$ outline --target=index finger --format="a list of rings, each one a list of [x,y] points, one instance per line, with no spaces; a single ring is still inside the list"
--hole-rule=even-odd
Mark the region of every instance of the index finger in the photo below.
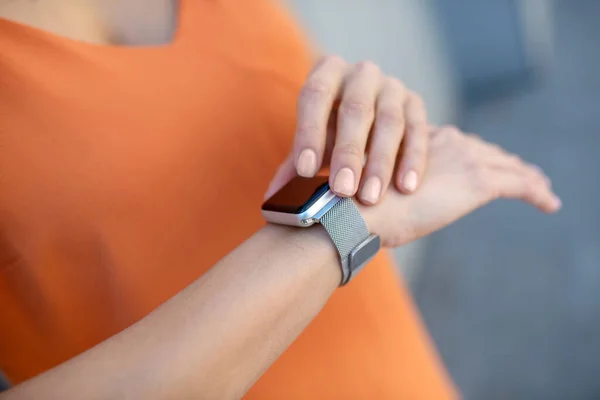
[[[401,147],[399,164],[397,174],[396,186],[402,193],[413,193],[417,188],[424,175],[426,166],[429,132],[425,107],[421,98],[413,92],[409,92],[407,100],[405,104],[406,120],[406,130]]]
[[[297,124],[294,141],[293,152],[296,170],[299,176],[310,177],[315,175],[319,169],[323,160],[327,134],[327,125],[332,108],[343,81],[347,65],[340,57],[328,56],[318,63],[309,76],[299,95],[297,111]]]

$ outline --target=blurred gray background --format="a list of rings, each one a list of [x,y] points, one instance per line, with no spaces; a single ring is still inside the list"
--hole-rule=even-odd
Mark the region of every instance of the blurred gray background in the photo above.
[[[556,216],[547,216],[517,202],[499,201],[480,210],[429,238],[400,250],[397,256],[426,322],[449,371],[466,399],[600,399],[600,211],[596,208],[600,167],[598,125],[600,110],[600,0],[288,0],[322,51],[337,53],[352,61],[371,59],[424,96],[432,122],[451,123],[500,145],[545,168],[565,207]]]

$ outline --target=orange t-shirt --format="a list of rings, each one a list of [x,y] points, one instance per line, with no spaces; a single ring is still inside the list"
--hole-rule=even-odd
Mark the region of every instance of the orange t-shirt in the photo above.
[[[0,367],[15,384],[73,357],[142,318],[198,277],[263,225],[259,209],[263,194],[276,168],[290,149],[294,130],[296,97],[311,65],[309,53],[300,33],[286,13],[269,1],[192,0],[182,2],[176,37],[170,45],[132,48],[87,44],[0,19]],[[348,286],[337,291],[319,315],[248,393],[248,399],[388,399],[445,399],[454,393],[405,288],[399,285],[388,254],[382,253]]]

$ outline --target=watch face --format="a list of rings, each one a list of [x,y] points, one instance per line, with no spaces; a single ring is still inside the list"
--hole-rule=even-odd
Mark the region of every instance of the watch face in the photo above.
[[[280,212],[294,214],[300,214],[304,212],[329,190],[328,176],[318,176],[313,178],[296,177],[276,193],[263,204],[262,210]]]

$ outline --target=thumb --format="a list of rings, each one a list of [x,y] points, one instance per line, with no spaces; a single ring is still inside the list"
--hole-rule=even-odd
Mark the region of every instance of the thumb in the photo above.
[[[272,195],[278,191],[296,176],[296,169],[293,160],[292,154],[290,154],[286,160],[279,166],[264,196],[265,200],[272,196]]]

